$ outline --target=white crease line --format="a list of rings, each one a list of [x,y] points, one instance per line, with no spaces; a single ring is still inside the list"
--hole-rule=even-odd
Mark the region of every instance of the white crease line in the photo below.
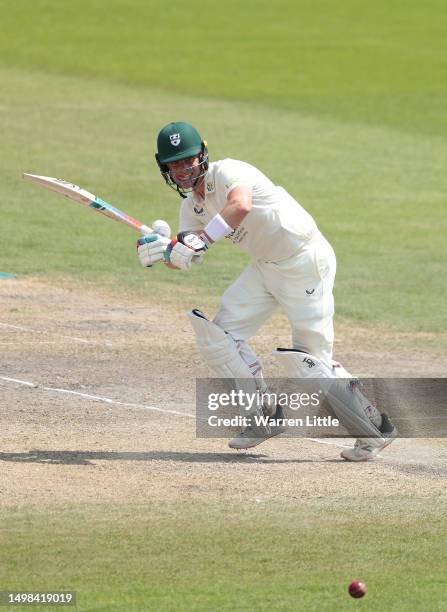
[[[339,443],[326,440],[318,439],[308,438],[309,441],[315,442],[321,444],[331,445],[336,446],[340,448],[350,448],[350,446],[348,445],[339,444]]]
[[[157,407],[132,403],[121,402],[113,399],[102,396],[93,395],[65,389],[49,387],[44,386],[40,387],[34,383],[8,377],[0,376],[0,379],[26,386],[41,389],[47,391],[66,394],[71,394],[95,401],[121,406],[137,408],[150,410],[168,414],[173,414],[185,417],[195,418],[194,414],[159,408]],[[348,446],[327,440],[308,438],[308,440],[316,443],[336,446],[340,448],[347,448]]]
[[[92,395],[71,390],[51,387],[41,386],[31,382],[8,377],[0,376],[0,379],[10,382],[51,392],[74,395],[95,401],[126,407],[131,407],[155,411],[168,414],[172,414],[185,417],[195,418],[194,414],[177,411],[174,410],[164,409],[158,407],[134,403],[122,402],[102,396]]]
[[[20,384],[31,387],[35,387],[38,386],[34,384],[34,383],[17,379],[1,376],[0,378],[3,380],[11,382],[16,382],[14,383]]]
[[[82,338],[60,334],[59,333],[45,330],[38,330],[31,328],[16,325],[8,324],[0,322],[0,326],[27,332],[31,333],[44,334],[54,334],[60,337],[78,342],[85,344],[90,344],[103,345],[109,347],[114,346],[110,343],[106,342],[101,342],[93,341]]]

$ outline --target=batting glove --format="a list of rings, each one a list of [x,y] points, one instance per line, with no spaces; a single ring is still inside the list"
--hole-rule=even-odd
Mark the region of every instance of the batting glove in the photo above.
[[[158,262],[164,260],[164,252],[171,241],[169,238],[155,234],[150,235],[140,238],[137,242],[137,250],[140,263],[145,267],[149,267]]]
[[[207,250],[208,246],[202,239],[195,234],[191,233],[181,233],[169,245],[165,253],[165,258],[169,263],[178,268],[184,270],[189,270],[192,264],[201,264],[202,262],[203,253]]]

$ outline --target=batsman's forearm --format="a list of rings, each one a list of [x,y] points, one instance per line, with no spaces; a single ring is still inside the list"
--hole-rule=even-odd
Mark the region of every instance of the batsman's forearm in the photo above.
[[[242,199],[235,199],[227,202],[227,203],[220,213],[222,217],[226,222],[230,226],[234,229],[240,225],[240,224],[250,211],[252,207],[251,199],[249,201]]]
[[[207,246],[229,235],[238,227],[249,211],[245,205],[241,201],[231,200],[227,204],[222,211],[214,216],[204,228],[203,232],[198,235],[204,241]]]

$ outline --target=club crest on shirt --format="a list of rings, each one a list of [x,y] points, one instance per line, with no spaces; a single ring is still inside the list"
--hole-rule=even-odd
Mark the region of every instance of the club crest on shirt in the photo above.
[[[176,147],[180,144],[181,140],[181,137],[179,133],[174,134],[170,135],[170,141],[172,145]]]
[[[206,189],[207,193],[210,193],[215,191],[215,186],[213,181],[207,181],[206,184]]]

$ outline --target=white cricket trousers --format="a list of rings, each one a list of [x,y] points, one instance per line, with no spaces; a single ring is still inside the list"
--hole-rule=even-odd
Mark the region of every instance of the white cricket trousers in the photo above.
[[[235,340],[247,340],[253,336],[264,322],[269,318],[278,305],[283,309],[291,325],[293,348],[309,352],[331,366],[334,335],[333,326],[334,304],[333,291],[336,269],[336,259],[332,247],[319,232],[316,237],[301,248],[299,252],[287,259],[277,262],[267,262],[253,261],[223,294],[220,308],[214,320],[217,325],[231,334]]]

